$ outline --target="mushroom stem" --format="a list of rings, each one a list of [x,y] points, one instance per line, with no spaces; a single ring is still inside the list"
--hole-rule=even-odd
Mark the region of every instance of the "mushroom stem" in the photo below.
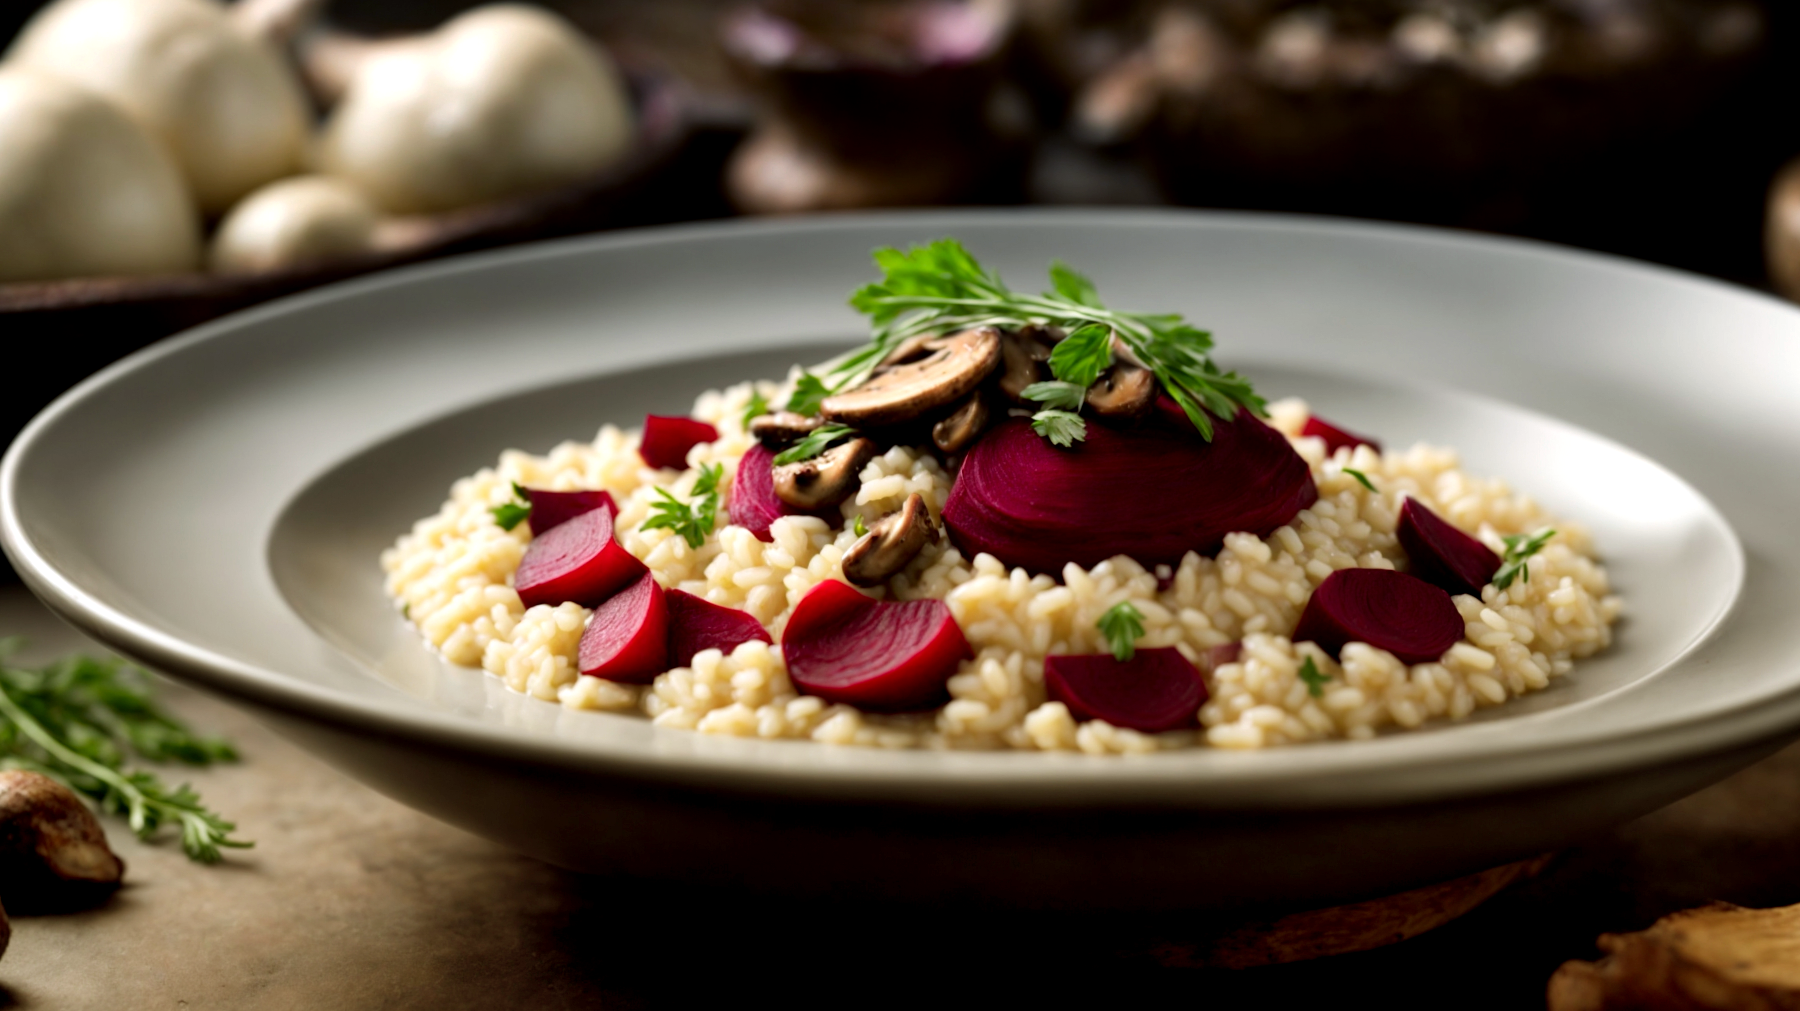
[[[903,569],[930,543],[937,539],[939,531],[920,493],[913,493],[908,497],[900,511],[881,518],[844,555],[842,565],[846,579],[853,584],[866,587],[879,585]]]

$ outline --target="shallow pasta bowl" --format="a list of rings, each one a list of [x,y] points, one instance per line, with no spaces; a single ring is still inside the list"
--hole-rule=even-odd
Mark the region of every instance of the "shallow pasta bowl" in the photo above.
[[[220,321],[120,363],[71,392],[35,421],[0,465],[0,534],[19,572],[53,608],[121,653],[242,702],[338,767],[409,805],[561,865],[809,892],[836,890],[1041,906],[1167,908],[1323,903],[1401,889],[1535,854],[1681,797],[1772,751],[1800,731],[1800,549],[1789,511],[1800,490],[1800,408],[1784,386],[1800,369],[1800,312],[1753,293],[1658,269],[1536,245],[1404,228],[1274,217],[1185,213],[1019,211],[888,215],[681,227],[533,247],[395,272],[322,290]],[[1093,274],[1114,305],[1181,312],[1217,333],[1223,363],[1249,371],[1267,393],[1306,395],[1324,414],[1402,445],[1421,439],[1459,447],[1471,472],[1502,477],[1592,530],[1629,610],[1615,646],[1542,694],[1474,720],[1376,739],[1243,753],[1203,750],[1110,760],[1075,755],[897,752],[708,737],[511,695],[492,677],[434,659],[382,598],[376,553],[442,499],[450,483],[513,445],[537,451],[611,423],[684,410],[698,391],[821,357],[860,331],[842,298],[869,275],[869,249],[949,234],[1020,284],[1058,256]]]

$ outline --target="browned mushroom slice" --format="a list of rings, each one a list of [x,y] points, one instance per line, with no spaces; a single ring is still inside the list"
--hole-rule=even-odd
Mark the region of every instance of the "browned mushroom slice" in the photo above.
[[[1002,394],[1015,403],[1026,404],[1023,392],[1030,385],[1050,378],[1047,363],[1051,348],[1032,333],[1022,331],[1004,334],[1001,341],[1002,367],[998,384]],[[1042,328],[1030,328],[1035,332]]]
[[[845,500],[857,488],[860,471],[876,453],[878,446],[871,440],[859,437],[834,447],[811,459],[774,467],[771,475],[775,494],[784,503],[797,509],[812,511],[835,505]]]
[[[1001,357],[999,332],[991,327],[978,327],[931,341],[932,352],[922,359],[882,370],[854,389],[827,397],[821,404],[820,415],[826,419],[860,427],[891,425],[912,420],[934,409],[953,402],[968,394],[996,367]]]
[[[777,449],[793,443],[824,424],[823,419],[804,415],[789,411],[779,411],[754,418],[750,423],[750,431],[766,448]]]
[[[877,367],[877,371],[914,363],[930,355],[935,349],[934,344],[942,339],[939,335],[922,334],[904,340],[885,356]]]
[[[906,500],[901,510],[880,519],[844,555],[842,565],[846,579],[853,584],[866,587],[878,585],[903,569],[928,544],[937,539],[938,529],[921,495],[913,492]]]
[[[0,771],[0,894],[14,911],[47,911],[90,905],[116,889],[123,876],[124,864],[107,846],[105,834],[92,812],[69,788],[43,774],[21,770]]]
[[[1086,393],[1086,403],[1098,416],[1126,418],[1142,416],[1154,405],[1157,393],[1155,375],[1147,369],[1119,360],[1102,373]]]
[[[935,424],[932,430],[932,439],[937,448],[946,454],[959,452],[971,444],[987,425],[991,413],[979,391],[967,399],[950,414]]]

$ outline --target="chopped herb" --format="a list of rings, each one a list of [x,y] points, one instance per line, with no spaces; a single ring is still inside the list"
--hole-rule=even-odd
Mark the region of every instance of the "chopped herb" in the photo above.
[[[1135,654],[1137,640],[1144,635],[1143,615],[1130,601],[1122,601],[1107,610],[1097,622],[1097,626],[1107,641],[1116,660],[1123,662],[1131,660]]]
[[[1042,403],[1049,408],[1074,412],[1078,411],[1084,402],[1087,388],[1072,382],[1058,381],[1032,383],[1021,392],[1024,398]]]
[[[859,537],[864,536],[869,532],[862,514],[855,515],[853,526],[853,532]]]
[[[1298,674],[1300,680],[1306,684],[1309,694],[1316,699],[1322,697],[1324,685],[1329,682],[1330,678],[1319,671],[1312,657],[1309,655],[1303,658]]]
[[[1379,491],[1376,487],[1365,473],[1359,469],[1344,467],[1343,473],[1349,474],[1368,490],[1372,492]]]
[[[1052,356],[1052,370],[1058,380],[1087,386],[1110,359],[1112,336],[1153,372],[1164,390],[1178,403],[1204,438],[1212,438],[1212,417],[1231,420],[1240,408],[1264,416],[1265,404],[1243,377],[1219,370],[1210,358],[1211,337],[1173,315],[1120,312],[1103,308],[1090,281],[1061,262],[1050,268],[1054,291],[1037,296],[1011,290],[955,240],[946,238],[905,252],[890,248],[876,249],[873,259],[885,277],[854,292],[849,304],[872,319],[872,343],[839,361],[832,370],[846,385],[858,381],[901,341],[918,334],[940,334],[982,325],[1012,328],[1033,325],[1058,327],[1070,332]],[[1038,425],[1039,432],[1072,438],[1066,425]]]
[[[795,388],[785,406],[786,410],[810,417],[818,413],[823,400],[834,393],[838,387],[829,385],[818,377],[809,372],[803,372],[795,384]]]
[[[199,767],[238,759],[235,750],[222,739],[199,736],[153,701],[147,677],[118,661],[71,656],[39,669],[18,668],[4,662],[19,640],[0,640],[0,766],[39,772],[60,781],[96,802],[104,813],[124,815],[136,836],[147,840],[164,824],[179,824],[184,852],[196,862],[213,863],[221,859],[220,848],[249,848],[252,842],[230,838],[236,826],[205,807],[188,784],[170,790],[153,772],[126,769],[128,755],[156,762],[175,761]]]
[[[834,443],[854,434],[855,430],[845,424],[827,423],[808,433],[797,443],[774,457],[773,461],[774,465],[784,465],[810,459],[822,453]]]
[[[1552,528],[1544,528],[1532,534],[1516,534],[1502,537],[1505,547],[1501,566],[1492,579],[1493,584],[1497,589],[1506,590],[1517,578],[1529,583],[1528,559],[1539,552],[1557,532]]]
[[[741,426],[747,429],[754,418],[770,413],[770,406],[767,400],[760,391],[753,391],[751,398],[744,409],[741,418]]]
[[[651,503],[650,508],[656,513],[643,523],[641,529],[647,530],[664,528],[672,530],[687,541],[690,547],[698,548],[715,529],[719,494],[718,487],[723,475],[723,464],[715,464],[709,467],[702,467],[690,493],[688,503],[683,503],[665,488],[653,489],[659,500]]]
[[[530,505],[529,492],[516,481],[512,485],[514,499],[497,506],[492,507],[490,511],[495,521],[503,530],[510,531],[527,519],[530,513]]]
[[[1086,432],[1085,422],[1076,414],[1068,411],[1048,409],[1039,411],[1032,416],[1032,427],[1037,433],[1047,439],[1054,445],[1061,447],[1069,447],[1075,442],[1085,440]]]
[[[410,602],[403,604],[402,610],[403,618],[410,620]]]

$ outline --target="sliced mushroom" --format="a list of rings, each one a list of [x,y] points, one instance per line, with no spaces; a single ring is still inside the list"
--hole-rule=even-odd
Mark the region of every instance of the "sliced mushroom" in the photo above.
[[[1035,336],[1042,329],[1033,327],[1003,335],[1001,343],[1003,365],[999,380],[999,388],[1008,399],[1016,403],[1026,403],[1023,392],[1028,386],[1051,377],[1046,364],[1051,348]]]
[[[1106,417],[1125,418],[1138,417],[1149,411],[1155,402],[1157,393],[1155,375],[1147,369],[1121,360],[1105,370],[1087,392],[1086,403],[1095,414]]]
[[[853,584],[866,587],[879,585],[903,569],[928,544],[938,539],[938,528],[920,494],[914,493],[908,497],[900,511],[881,518],[844,555],[842,565],[846,579]]]
[[[872,440],[860,437],[829,449],[813,459],[773,467],[772,478],[775,494],[783,503],[798,509],[812,511],[839,504],[857,489],[860,471],[876,453],[878,448]]]
[[[942,339],[939,335],[922,334],[904,340],[885,356],[877,367],[878,371],[916,362],[930,355],[935,349],[932,345]]]
[[[750,432],[766,447],[773,449],[781,448],[797,441],[823,424],[823,419],[788,411],[779,411],[754,418],[750,423]]]
[[[880,370],[857,388],[828,397],[822,402],[820,414],[827,420],[863,427],[890,425],[912,420],[968,394],[998,365],[1001,356],[999,331],[991,327],[978,327],[929,341],[931,353],[922,359]]]
[[[108,847],[103,829],[88,806],[70,788],[40,773],[21,770],[0,771],[0,898],[15,911],[70,909],[93,904],[119,887],[125,865]]]
[[[968,398],[950,414],[935,424],[932,430],[932,440],[939,450],[945,453],[959,453],[976,439],[987,425],[990,417],[990,412],[983,397],[978,392]]]

